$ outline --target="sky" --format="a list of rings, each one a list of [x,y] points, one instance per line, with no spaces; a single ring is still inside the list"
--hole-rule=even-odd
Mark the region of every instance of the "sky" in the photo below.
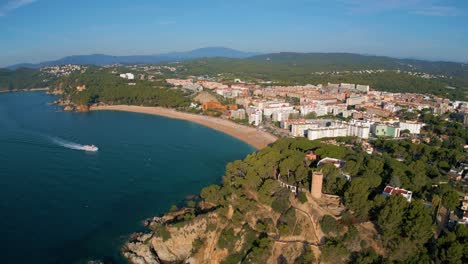
[[[25,62],[36,62],[58,59],[65,56],[88,54],[132,55],[155,54],[174,51],[185,51],[203,47],[220,46],[246,51],[267,52],[293,51],[298,52],[346,52],[397,57],[468,62],[468,0],[255,0],[59,0],[0,0],[0,67]]]

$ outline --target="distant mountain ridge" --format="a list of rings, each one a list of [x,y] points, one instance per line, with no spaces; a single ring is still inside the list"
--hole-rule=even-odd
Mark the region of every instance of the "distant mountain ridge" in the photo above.
[[[295,67],[305,67],[312,70],[321,71],[334,71],[355,70],[378,69],[394,70],[398,69],[408,71],[420,71],[429,73],[448,74],[452,76],[466,76],[468,72],[466,67],[462,64],[464,63],[443,61],[432,61],[416,59],[403,59],[384,56],[369,55],[365,55],[350,53],[306,53],[284,52],[279,53],[255,55],[246,59],[250,62],[260,63],[288,65]]]
[[[182,61],[201,58],[213,58],[217,57],[232,58],[246,58],[262,54],[257,52],[245,52],[229,48],[221,47],[207,47],[184,52],[174,52],[151,55],[141,55],[115,56],[102,54],[78,55],[69,56],[56,60],[43,62],[35,64],[31,63],[25,63],[17,64],[6,67],[8,69],[14,70],[20,68],[39,68],[48,66],[72,64],[89,65],[95,65],[99,66],[118,63],[127,64],[134,63],[143,64],[147,64],[169,62]]]
[[[47,66],[71,64],[90,65],[95,65],[99,66],[118,63],[127,64],[153,64],[173,62],[187,62],[196,66],[205,65],[208,61],[211,66],[219,69],[223,68],[227,71],[250,68],[249,71],[257,71],[263,68],[280,67],[286,72],[290,72],[296,74],[303,71],[308,72],[366,70],[376,69],[395,70],[441,74],[468,80],[468,68],[465,64],[457,62],[433,61],[414,59],[403,59],[384,56],[365,55],[350,53],[312,53],[284,52],[264,54],[253,52],[245,52],[223,47],[207,47],[184,52],[175,52],[153,55],[142,55],[116,56],[101,54],[67,56],[61,59],[34,64],[18,64],[7,67],[7,69],[14,70],[20,68],[31,68],[35,69]]]

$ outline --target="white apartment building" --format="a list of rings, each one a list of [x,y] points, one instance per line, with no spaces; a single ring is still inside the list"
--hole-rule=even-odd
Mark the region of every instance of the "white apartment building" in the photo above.
[[[280,105],[282,106],[269,106],[264,108],[263,111],[264,116],[272,117],[273,113],[284,112],[292,112],[294,111],[294,107],[292,106],[286,106]]]
[[[348,131],[348,127],[342,124],[337,126],[323,127],[312,128],[307,130],[307,138],[310,140],[314,140],[322,138],[333,137],[342,137],[347,136]]]
[[[303,137],[306,135],[306,131],[309,129],[315,128],[319,127],[317,123],[302,123],[294,124],[295,123],[291,124],[291,133],[290,131],[291,136],[296,137]]]
[[[348,123],[348,136],[354,136],[360,138],[367,139],[369,138],[370,130],[370,123],[362,121],[355,120],[351,120],[351,121],[352,122]]]
[[[414,122],[407,121],[405,122],[399,122],[398,124],[400,128],[400,131],[407,130],[409,130],[411,134],[420,134],[420,132],[421,128],[425,125],[424,123]]]
[[[286,111],[282,111],[274,112],[272,115],[272,120],[276,122],[280,122],[284,120],[289,120],[289,119],[292,115],[296,115],[300,113],[296,110],[291,110],[293,111],[287,110]]]
[[[259,126],[262,122],[262,112],[261,110],[257,110],[250,114],[249,115],[249,123],[255,125],[255,126]]]
[[[306,116],[308,114],[312,112],[315,112],[317,116],[322,116],[327,115],[329,111],[329,107],[325,105],[319,104],[309,104],[305,105],[301,105],[299,108],[300,111],[302,116]]]
[[[357,137],[365,139],[369,138],[370,128],[370,124],[368,123],[356,120],[352,120],[351,122],[335,121],[321,123],[317,127],[311,128],[306,131],[307,137],[309,140],[313,140],[322,138],[333,137],[341,137],[350,136]]]

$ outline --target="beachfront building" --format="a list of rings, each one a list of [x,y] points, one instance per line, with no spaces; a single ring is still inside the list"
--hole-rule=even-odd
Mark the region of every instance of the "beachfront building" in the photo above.
[[[256,109],[250,114],[249,115],[249,123],[255,125],[255,126],[259,126],[262,122],[263,119],[261,118],[263,117],[262,112],[261,110]]]
[[[296,110],[284,110],[286,111],[282,111],[274,112],[272,115],[272,121],[279,122],[283,121],[284,120],[288,120],[291,116],[296,115],[298,115],[298,111]]]
[[[289,103],[282,103],[278,104],[271,104],[263,108],[263,115],[267,117],[270,117],[274,114],[272,113],[283,112],[290,112],[294,111],[294,107],[289,105]]]
[[[230,117],[233,119],[238,119],[242,120],[246,118],[246,111],[243,109],[239,109],[235,110],[231,110],[230,113]]]

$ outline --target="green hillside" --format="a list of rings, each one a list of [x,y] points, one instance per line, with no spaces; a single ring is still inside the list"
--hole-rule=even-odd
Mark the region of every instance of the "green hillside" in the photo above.
[[[20,68],[16,70],[0,69],[0,90],[28,89],[33,88],[41,88],[49,86],[49,81],[47,80],[48,76],[42,73],[38,70],[26,68]]]

